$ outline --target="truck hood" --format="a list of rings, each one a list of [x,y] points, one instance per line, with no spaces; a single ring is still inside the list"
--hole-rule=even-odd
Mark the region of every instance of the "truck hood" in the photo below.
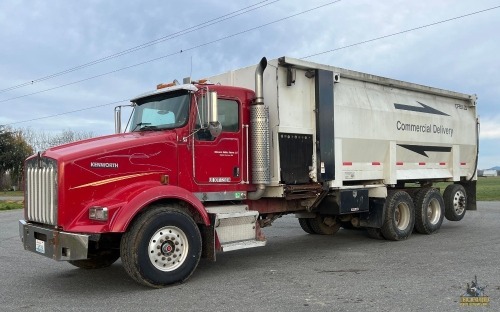
[[[42,153],[41,156],[53,158],[59,162],[71,162],[80,159],[90,157],[94,158],[106,154],[108,155],[118,151],[132,154],[142,147],[158,143],[176,144],[176,134],[174,131],[162,132],[154,131],[156,132],[137,132],[104,136],[70,143],[51,148]]]
[[[150,186],[160,185],[162,178],[167,180],[170,184],[177,183],[178,163],[178,150],[177,134],[175,130],[166,131],[126,133],[95,138],[58,146],[50,149],[41,154],[41,158],[47,157],[57,160],[57,181],[58,225],[68,229],[79,222],[88,222],[88,206],[107,206],[110,210],[110,215],[114,209],[119,209],[126,198],[135,196],[142,191],[145,185]],[[43,176],[43,169],[39,172]]]

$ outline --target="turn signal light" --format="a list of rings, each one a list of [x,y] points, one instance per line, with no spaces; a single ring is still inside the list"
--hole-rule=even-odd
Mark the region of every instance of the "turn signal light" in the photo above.
[[[161,184],[166,185],[170,184],[169,183],[169,176],[167,175],[162,175],[161,174],[160,179]]]
[[[91,207],[89,210],[89,219],[93,220],[102,221],[107,221],[108,219],[108,208],[106,207]]]

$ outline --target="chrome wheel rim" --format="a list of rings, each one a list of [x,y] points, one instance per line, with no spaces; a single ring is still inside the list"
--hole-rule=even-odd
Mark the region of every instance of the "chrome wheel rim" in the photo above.
[[[441,215],[441,206],[438,200],[436,199],[432,199],[429,203],[426,213],[427,213],[427,218],[429,222],[430,223],[434,225],[438,223],[440,219]]]
[[[183,264],[187,257],[189,246],[187,237],[181,229],[173,226],[167,226],[156,231],[149,241],[148,250],[149,258],[154,267],[161,271],[165,271],[166,272],[175,270]]]
[[[457,215],[460,215],[464,213],[465,209],[465,195],[462,191],[458,191],[454,194],[453,201],[453,207]]]
[[[395,210],[395,217],[396,227],[400,230],[405,230],[408,226],[410,222],[410,209],[407,204],[403,203],[399,203],[401,204],[398,204]]]

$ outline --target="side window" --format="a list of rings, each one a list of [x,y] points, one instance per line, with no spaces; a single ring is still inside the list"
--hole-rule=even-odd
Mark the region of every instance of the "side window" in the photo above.
[[[232,100],[218,99],[218,121],[221,123],[223,132],[237,132],[239,129],[239,113],[238,104],[236,101]]]
[[[222,133],[227,132],[238,132],[239,128],[239,107],[238,102],[232,100],[222,99],[218,99],[218,120],[222,126]],[[196,134],[196,138],[199,140],[206,140],[211,141],[215,139],[210,134],[207,130],[199,130]],[[201,126],[199,122],[199,118],[197,118],[196,123],[196,127],[198,130]]]

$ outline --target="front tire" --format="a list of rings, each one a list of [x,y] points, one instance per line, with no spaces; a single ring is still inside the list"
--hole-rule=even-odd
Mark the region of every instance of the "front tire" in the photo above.
[[[400,190],[390,191],[386,199],[384,223],[380,231],[385,239],[397,241],[407,239],[411,234],[413,230],[415,221],[415,211],[412,199],[407,192]]]
[[[462,185],[458,184],[451,184],[446,187],[443,195],[444,199],[445,209],[445,216],[447,220],[452,221],[458,221],[462,220],[465,214],[467,205],[467,197],[465,189]]]
[[[418,233],[425,234],[431,234],[439,230],[442,224],[444,216],[444,203],[443,198],[438,190],[434,188],[426,188],[418,192],[415,201],[415,228]]]
[[[196,268],[201,257],[202,241],[198,227],[191,217],[177,206],[153,206],[137,218],[130,228],[123,236],[121,244],[121,255],[123,264],[126,271],[134,280],[141,284],[152,287],[160,287],[181,282],[189,278]]]

